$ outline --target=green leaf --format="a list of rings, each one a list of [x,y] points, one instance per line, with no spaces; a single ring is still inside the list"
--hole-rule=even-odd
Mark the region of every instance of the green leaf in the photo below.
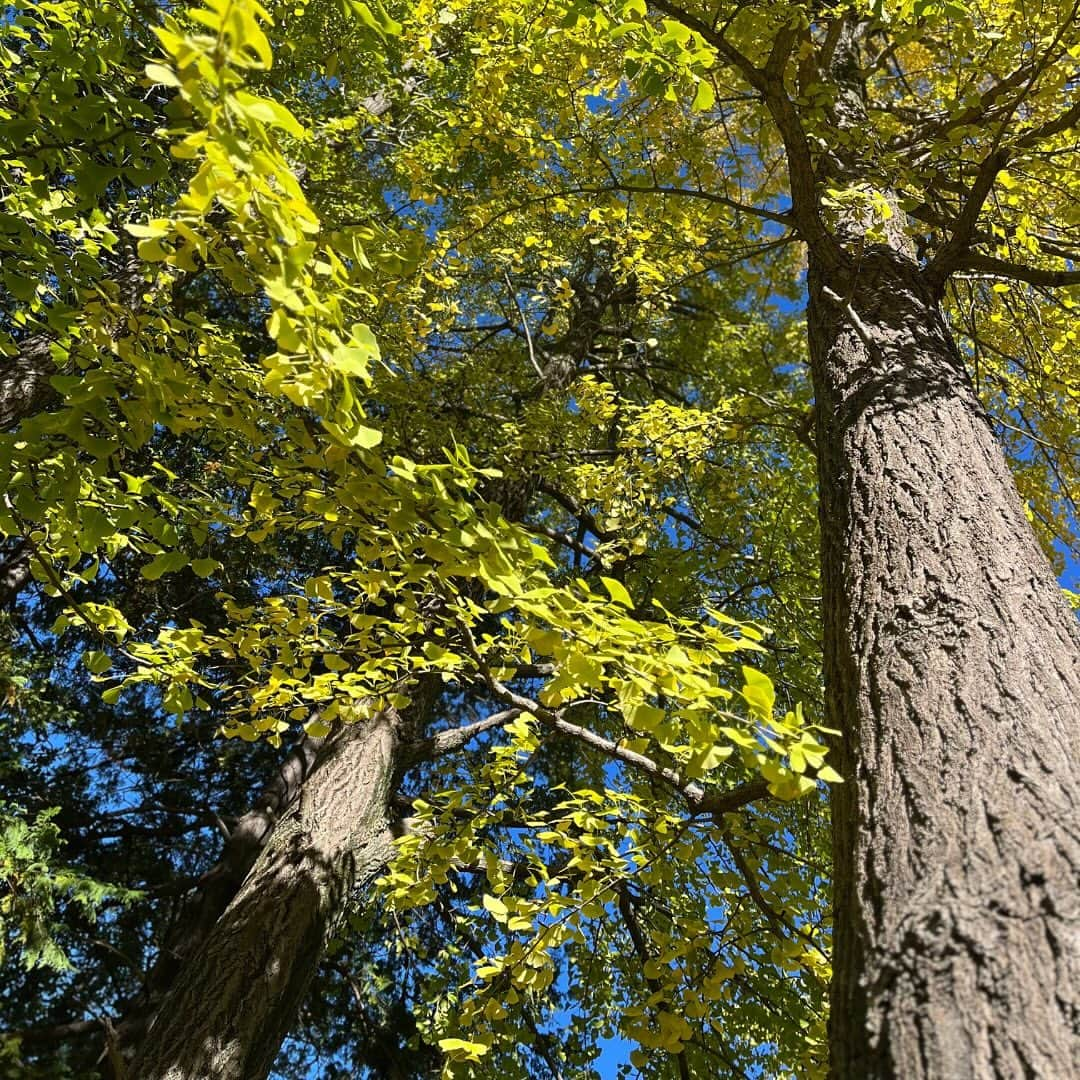
[[[87,650],[82,655],[82,662],[85,668],[93,674],[99,674],[109,669],[112,665],[111,657],[106,653],[94,650]]]
[[[282,129],[297,139],[305,139],[308,133],[290,111],[278,102],[240,90],[233,97],[236,108],[247,118],[270,127],[276,127]]]
[[[381,444],[383,437],[382,432],[378,429],[361,424],[356,424],[349,433],[348,438],[351,444],[362,449],[372,449]]]
[[[150,63],[145,66],[144,71],[147,78],[153,83],[173,87],[178,87],[182,84],[180,80],[172,69],[156,63]]]
[[[191,709],[194,703],[192,694],[186,685],[178,682],[172,682],[168,687],[163,697],[163,707],[167,713],[179,716]]]
[[[484,894],[482,901],[483,906],[498,922],[505,922],[508,917],[508,907],[503,901],[489,894]]]
[[[775,702],[775,689],[771,679],[763,673],[747,666],[742,666],[742,673],[745,684],[742,689],[742,695],[755,713],[765,720],[771,719]]]
[[[467,1061],[478,1062],[483,1055],[489,1052],[490,1047],[486,1044],[453,1037],[439,1039],[438,1043],[439,1047],[450,1059]]]
[[[351,345],[342,345],[334,350],[331,361],[334,368],[344,374],[360,378],[366,381],[370,378],[370,363],[372,359],[372,353],[367,349],[361,346]]]
[[[188,565],[189,559],[187,555],[180,551],[168,551],[155,556],[152,560],[141,568],[140,572],[143,577],[149,580],[159,580],[164,574],[179,571]]]
[[[381,36],[400,36],[402,29],[402,24],[391,18],[379,3],[374,4],[378,14],[372,11],[371,7],[362,0],[344,0],[344,6],[347,13],[351,12],[366,26]]]
[[[623,584],[617,580],[609,577],[601,576],[601,581],[608,593],[612,601],[629,609],[633,609],[634,605],[631,596]]]
[[[693,111],[701,112],[708,111],[714,106],[716,97],[714,88],[710,80],[703,78],[697,85],[696,92],[692,104]]]
[[[824,765],[817,770],[817,778],[827,783],[844,783],[843,778],[832,766]]]
[[[628,724],[636,730],[651,733],[656,731],[666,718],[666,713],[664,709],[639,702],[624,710],[624,714]]]
[[[670,19],[663,19],[662,23],[664,30],[663,40],[668,41],[673,41],[681,46],[685,46],[689,42],[691,35],[691,30],[680,22]]]

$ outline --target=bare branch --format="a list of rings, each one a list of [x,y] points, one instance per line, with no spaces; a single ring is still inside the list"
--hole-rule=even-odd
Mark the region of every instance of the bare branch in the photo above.
[[[940,292],[948,275],[954,271],[971,247],[980,214],[997,176],[1019,149],[1024,149],[1071,126],[1080,116],[1080,101],[1053,120],[1007,143],[1004,141],[1008,125],[1021,105],[1031,93],[1040,77],[1054,58],[1066,28],[1075,18],[1080,7],[1078,0],[1027,79],[1022,89],[1003,112],[988,153],[979,166],[977,174],[963,207],[953,226],[952,235],[935,256],[925,272],[931,286]]]
[[[26,1044],[53,1043],[62,1042],[101,1032],[104,1022],[100,1019],[89,1019],[15,1031],[3,1032],[3,1039],[14,1039]]]
[[[1027,148],[1055,135],[1066,131],[1080,122],[1080,101],[1077,101],[1067,110],[1059,116],[1028,132],[1015,141],[1015,147]]]
[[[521,715],[521,709],[516,707],[490,715],[473,723],[441,732],[424,742],[417,751],[425,758],[435,758],[463,747],[475,737],[487,731],[501,727]]]
[[[992,256],[970,252],[962,257],[957,269],[983,272],[999,277],[1047,288],[1056,288],[1080,284],[1080,270],[1053,270],[1021,265]]]
[[[948,276],[957,268],[970,246],[975,235],[978,219],[1000,171],[1006,167],[1010,157],[1009,151],[998,146],[1000,132],[993,149],[982,161],[961,212],[953,224],[950,238],[937,252],[926,270],[926,277],[940,288]]]
[[[772,211],[740,202],[722,194],[698,188],[687,188],[668,185],[640,185],[614,181],[609,185],[586,186],[577,187],[567,190],[565,194],[600,194],[614,191],[680,197],[694,198],[719,204],[740,212],[785,225],[791,225],[793,221],[792,213]]]
[[[539,378],[544,379],[546,374],[537,361],[531,333],[528,324],[526,316],[508,273],[504,273],[504,279],[509,291],[512,300],[518,312],[526,340],[530,362]]]
[[[618,896],[618,909],[630,935],[635,951],[642,965],[644,978],[651,991],[655,994],[661,989],[660,981],[644,974],[645,967],[652,958],[647,941],[636,914],[636,900],[626,880],[615,885]],[[681,1050],[676,1056],[680,1080],[689,1080],[690,1075],[687,1062],[685,1050]]]

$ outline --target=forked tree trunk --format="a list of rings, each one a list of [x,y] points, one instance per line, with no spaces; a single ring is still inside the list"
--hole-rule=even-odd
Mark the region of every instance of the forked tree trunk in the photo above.
[[[298,1010],[328,937],[353,891],[367,886],[382,872],[392,852],[387,827],[388,803],[404,746],[400,718],[392,711],[340,730],[326,741],[293,809],[282,818],[236,896],[182,972],[157,1015],[130,1070],[130,1080],[255,1080],[266,1076]]]
[[[835,964],[831,1019],[832,1076],[838,1080],[1080,1077],[1080,633],[1028,522],[1009,471],[931,291],[905,253],[882,243],[828,272],[811,251],[809,325],[817,411],[829,722],[842,733],[837,750],[845,783],[834,790]]]

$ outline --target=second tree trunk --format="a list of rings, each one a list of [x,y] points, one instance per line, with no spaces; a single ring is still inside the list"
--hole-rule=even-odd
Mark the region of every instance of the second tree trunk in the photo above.
[[[809,324],[817,409],[829,722],[841,732],[838,751],[845,782],[834,790],[835,898],[835,968],[831,1020],[832,1076],[846,1080],[1080,1076],[1080,781],[1080,634],[1026,517],[1008,468],[936,303],[913,261],[882,244],[868,248],[857,264],[825,273],[811,255]]]
[[[298,1010],[329,935],[354,890],[370,885],[382,872],[392,852],[387,826],[387,807],[402,747],[398,716],[390,712],[339,730],[326,741],[293,809],[280,821],[243,885],[196,955],[191,958],[160,1010],[131,1069],[132,1080],[257,1080],[266,1076]]]

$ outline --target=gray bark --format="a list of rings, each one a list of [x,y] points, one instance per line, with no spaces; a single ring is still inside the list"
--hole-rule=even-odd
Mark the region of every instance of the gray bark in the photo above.
[[[51,339],[43,334],[36,334],[23,341],[17,355],[0,359],[0,431],[7,431],[17,426],[22,419],[41,410],[56,394],[49,381],[57,371],[51,355]]]
[[[17,543],[0,564],[0,608],[6,607],[14,602],[22,590],[32,578],[31,567],[32,548],[26,540]]]
[[[389,799],[405,746],[400,717],[392,711],[339,730],[324,743],[295,804],[278,823],[244,883],[167,996],[128,1074],[134,1080],[252,1080],[266,1076],[300,1005],[328,937],[354,891],[366,887],[382,872],[392,851],[387,825]]]
[[[128,1052],[140,1042],[161,1006],[163,999],[183,971],[186,963],[194,957],[243,883],[278,822],[295,804],[314,765],[324,740],[305,737],[290,752],[250,810],[237,820],[230,832],[218,862],[202,877],[182,908],[138,997],[129,1004],[116,1028],[116,1043],[120,1052]]]
[[[837,754],[845,783],[834,790],[835,948],[831,1019],[831,1076],[845,1080],[1080,1077],[1080,632],[1026,518],[1011,475],[928,284],[899,244],[874,246],[838,264],[811,254],[809,328],[817,406],[828,722],[841,732]]]
[[[49,380],[61,370],[53,359],[54,338],[45,332],[37,332],[20,341],[16,355],[0,358],[0,431],[11,430],[28,417],[42,411],[60,399]],[[132,247],[124,253],[124,259],[112,278],[98,284],[112,293],[125,309],[133,313],[140,311],[144,305],[144,292],[148,286],[144,279],[145,266]]]

